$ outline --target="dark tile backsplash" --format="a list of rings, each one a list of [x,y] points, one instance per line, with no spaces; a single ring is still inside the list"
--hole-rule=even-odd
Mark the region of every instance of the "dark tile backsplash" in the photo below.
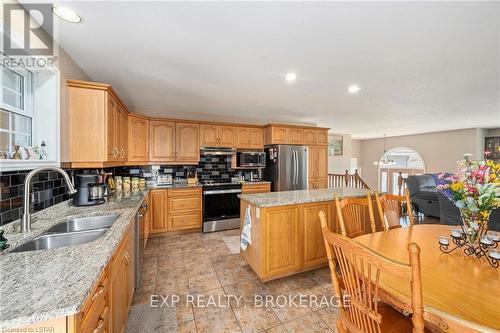
[[[29,171],[13,171],[9,172],[0,172],[0,226],[19,219],[23,213],[24,180]],[[40,211],[53,205],[69,199],[64,181],[59,173],[52,171],[46,171],[34,176],[31,183],[32,193],[32,212]]]
[[[24,179],[29,171],[15,171],[11,172],[0,172],[0,226],[16,220],[20,218],[23,212]],[[160,166],[160,173],[168,173],[176,177],[186,178],[189,170],[196,170],[199,180],[230,181],[230,178],[240,175],[240,170],[231,169],[231,156],[225,156],[201,155],[199,166]],[[62,177],[59,173],[52,171],[47,172],[42,172],[34,177],[32,181],[32,212],[36,212],[69,199],[64,181]],[[151,172],[151,166],[144,166],[132,167],[128,166],[105,169],[106,171],[111,172],[115,175],[136,175],[142,177]],[[76,169],[67,171],[71,174],[86,173],[96,173],[98,170],[83,170]]]

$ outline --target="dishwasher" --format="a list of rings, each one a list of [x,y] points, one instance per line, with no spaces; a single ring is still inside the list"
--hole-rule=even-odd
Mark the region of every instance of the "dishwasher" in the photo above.
[[[144,234],[145,222],[144,218],[148,208],[146,201],[140,207],[136,214],[134,224],[134,245],[135,263],[134,267],[135,281],[135,289],[140,288],[141,280],[141,266],[143,258],[144,240]]]

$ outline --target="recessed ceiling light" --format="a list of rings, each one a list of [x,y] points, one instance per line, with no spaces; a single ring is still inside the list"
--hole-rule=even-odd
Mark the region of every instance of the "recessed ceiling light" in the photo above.
[[[348,93],[353,94],[357,94],[361,89],[361,87],[357,85],[350,85],[348,88]]]
[[[79,23],[83,20],[82,19],[75,11],[69,8],[60,6],[53,6],[52,9],[55,15],[64,20],[73,23]]]
[[[296,73],[294,72],[290,72],[285,75],[285,80],[288,82],[292,82],[296,81],[298,77]]]

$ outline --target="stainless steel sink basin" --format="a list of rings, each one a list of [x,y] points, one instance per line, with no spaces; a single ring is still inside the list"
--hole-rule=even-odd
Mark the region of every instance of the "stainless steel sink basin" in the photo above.
[[[51,232],[64,233],[76,231],[91,230],[103,228],[110,228],[113,224],[118,218],[118,215],[104,215],[102,216],[97,216],[76,218],[60,223],[50,228],[47,232]]]
[[[71,232],[47,234],[43,234],[24,244],[19,246],[10,252],[22,252],[56,248],[87,243],[91,242],[104,235],[109,228],[102,228],[100,229]]]

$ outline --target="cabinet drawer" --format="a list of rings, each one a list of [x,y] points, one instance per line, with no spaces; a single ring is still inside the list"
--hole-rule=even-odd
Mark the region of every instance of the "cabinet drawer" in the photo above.
[[[257,193],[261,193],[270,192],[270,184],[243,184],[242,188],[242,192],[245,194]]]
[[[95,285],[85,303],[79,315],[81,324],[84,325],[90,320],[90,318],[101,313],[107,302],[107,297],[109,282],[108,280],[107,269],[105,269],[99,280],[99,282]],[[93,312],[97,309],[97,314]]]
[[[201,211],[202,202],[201,201],[201,197],[169,197],[169,214],[176,214],[180,212],[189,211]]]
[[[190,229],[201,228],[202,221],[201,216],[201,211],[196,213],[177,215],[170,216],[169,221],[169,229],[170,231]]]
[[[193,188],[191,189],[185,188],[181,189],[170,189],[169,192],[169,196],[172,197],[192,196],[193,197],[197,196],[201,196],[201,188]]]
[[[101,309],[96,309],[95,314],[82,326],[81,333],[101,333],[109,331],[108,327],[109,317],[108,313],[109,313],[109,306],[105,306]]]

